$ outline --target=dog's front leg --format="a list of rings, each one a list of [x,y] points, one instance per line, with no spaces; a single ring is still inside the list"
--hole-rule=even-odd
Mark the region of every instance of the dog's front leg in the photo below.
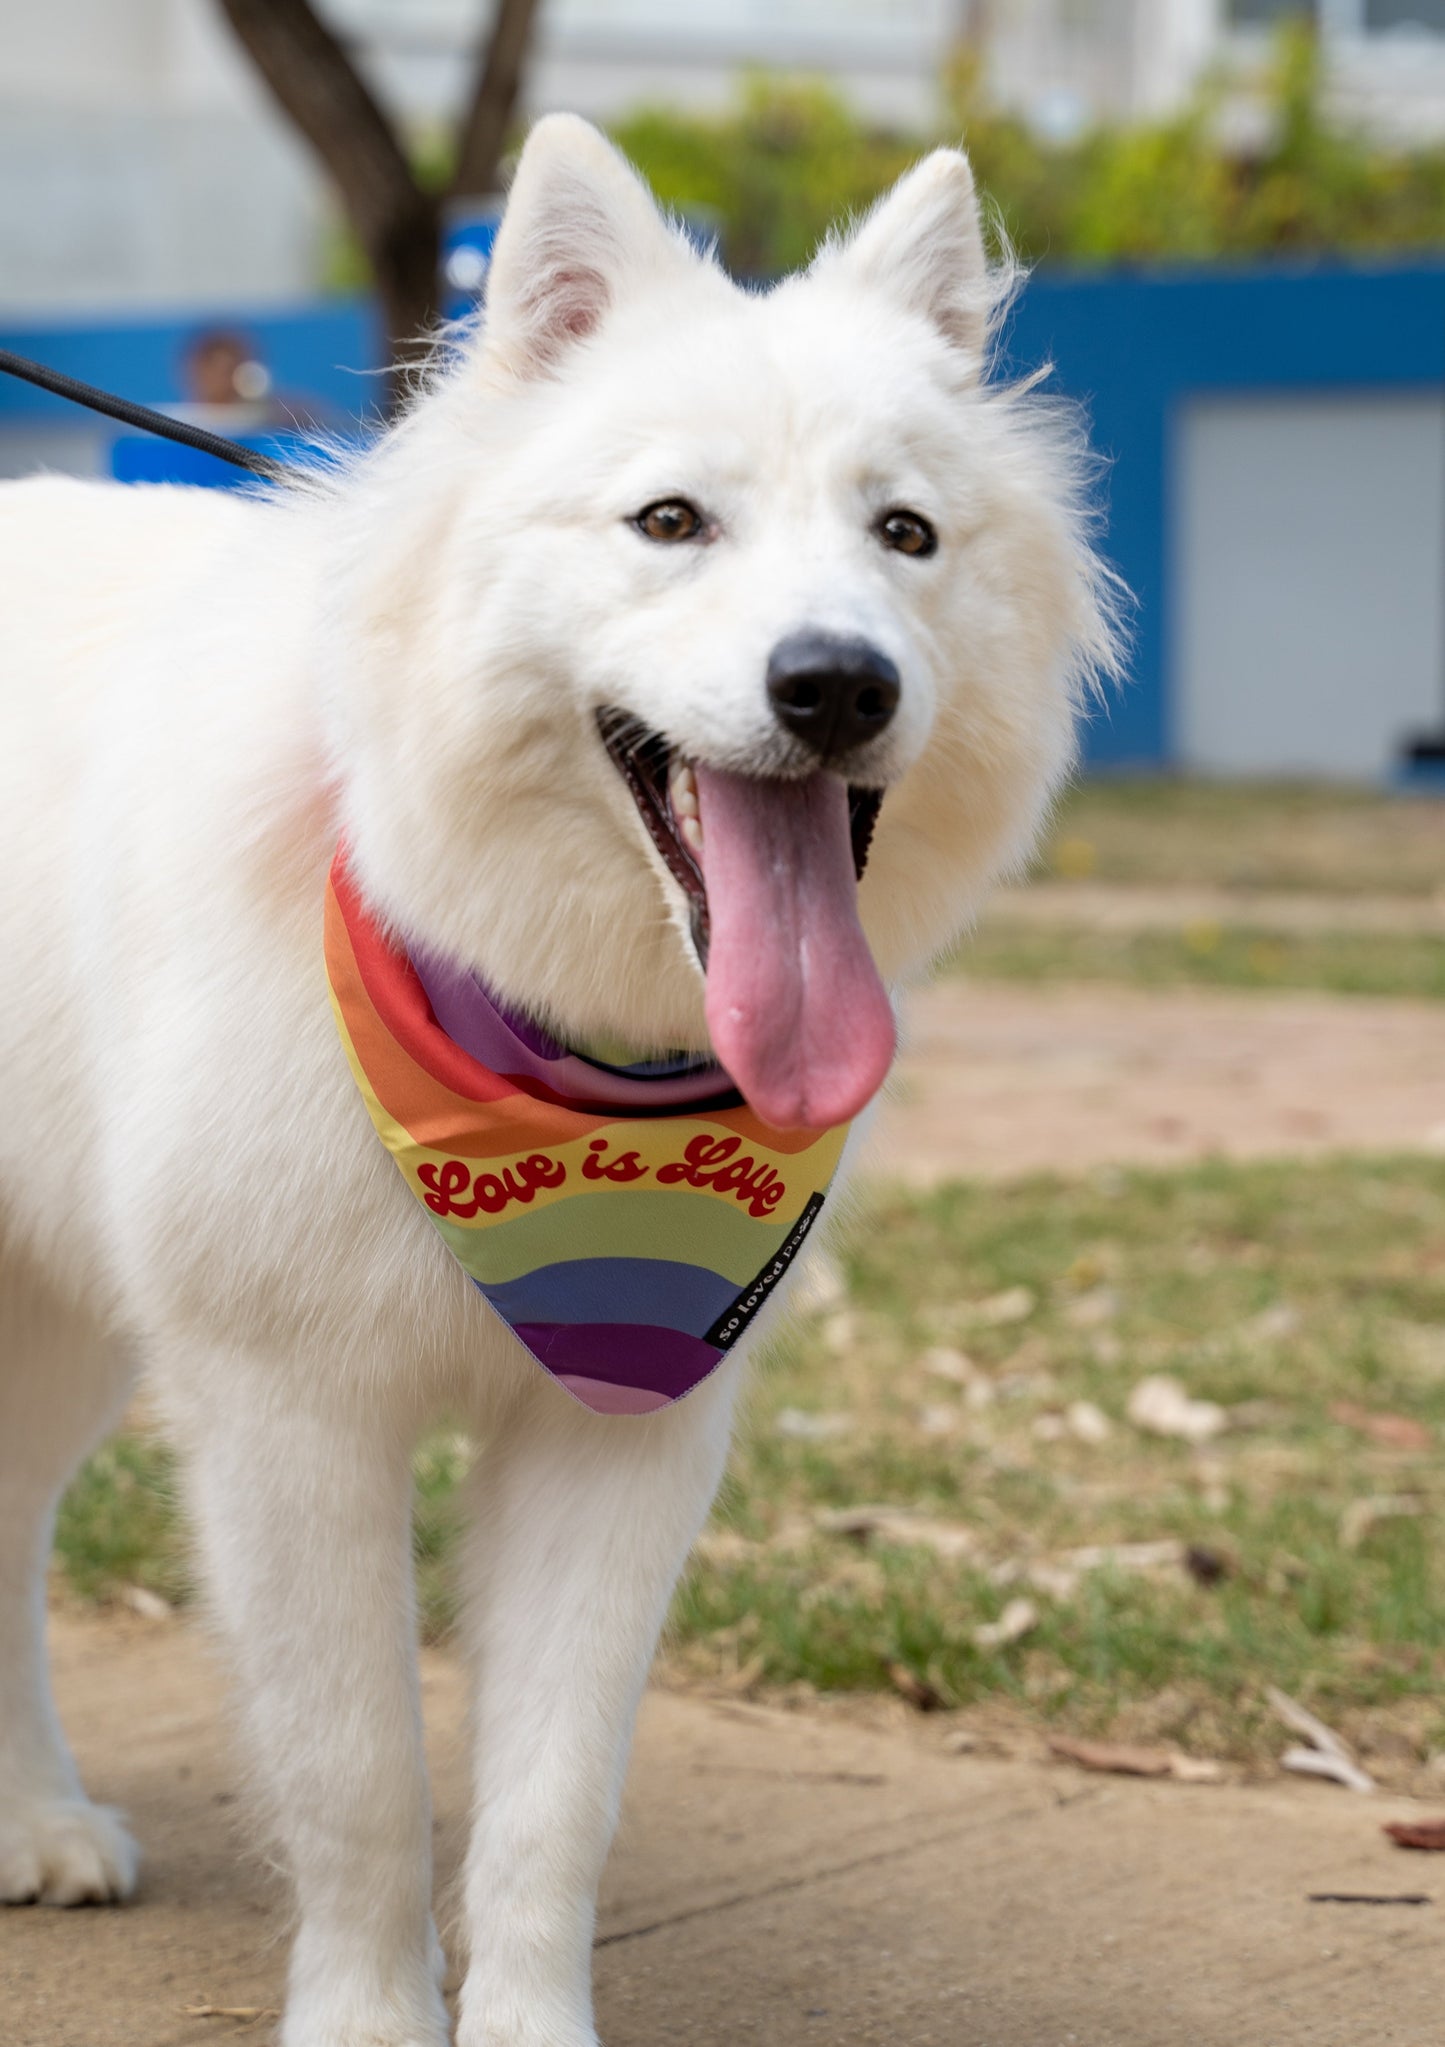
[[[469,1644],[476,1668],[476,1808],[466,1887],[470,1964],[462,1995],[459,2047],[596,2047],[591,2014],[591,1953],[597,1885],[615,1824],[634,1718],[673,1585],[715,1492],[726,1455],[738,1361],[730,1360],[680,1404],[647,1417],[595,1416],[542,1382],[522,1415],[480,1462],[473,1475],[474,1519],[469,1566]]]
[[[226,1355],[186,1374],[184,1392],[163,1388],[187,1456],[189,1488],[214,1605],[238,1682],[243,1723],[259,1785],[295,1880],[299,1912],[281,2040],[284,2047],[442,2047],[450,2034],[439,1988],[440,1954],[432,1926],[429,1806],[422,1754],[410,1548],[409,1418],[386,1411],[380,1397],[343,1393],[344,1367],[336,1370],[333,1389],[286,1362]]]

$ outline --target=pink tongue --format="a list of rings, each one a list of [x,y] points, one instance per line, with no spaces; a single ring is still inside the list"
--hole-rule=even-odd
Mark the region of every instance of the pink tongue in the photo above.
[[[885,1078],[895,1050],[895,1018],[859,925],[846,789],[840,779],[819,773],[803,783],[757,780],[700,766],[696,767],[711,934],[705,1009],[715,1052],[757,1115],[774,1127],[824,1129],[847,1121],[865,1107]]]

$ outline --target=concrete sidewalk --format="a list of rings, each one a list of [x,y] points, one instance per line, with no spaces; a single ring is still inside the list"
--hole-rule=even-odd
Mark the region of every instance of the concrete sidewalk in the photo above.
[[[830,1714],[654,1694],[645,1710],[623,1829],[605,1887],[597,1959],[600,2024],[607,2047],[808,2047],[1434,2047],[1445,2035],[1445,1863],[1393,1849],[1378,1829],[1407,1802],[1363,1799],[1319,1785],[1191,1787],[1086,1776],[1060,1766],[943,1755],[931,1721],[884,1733]],[[142,1895],[122,1912],[13,1911],[0,1918],[1,2036],[9,2047],[182,2047],[269,2039],[273,2020],[187,2016],[187,2005],[271,2010],[281,2001],[285,1895],[247,1847],[215,1675],[195,1635],[180,1625],[63,1620],[56,1627],[59,1697],[93,1793],[128,1809],[148,1854]],[[429,1655],[425,1675],[443,1878],[455,1870],[465,1814],[460,1675],[448,1657]],[[1425,1907],[1310,1904],[1314,1891],[1434,1894]]]
[[[884,1097],[866,1169],[922,1185],[959,1176],[1006,1177],[1032,1171],[1079,1173],[1105,1163],[1173,1167],[1203,1158],[1318,1157],[1341,1151],[1445,1151],[1445,1005],[1424,1000],[1204,989],[1135,989],[1105,985],[991,985],[946,978],[910,997],[905,1013],[904,1055]]]

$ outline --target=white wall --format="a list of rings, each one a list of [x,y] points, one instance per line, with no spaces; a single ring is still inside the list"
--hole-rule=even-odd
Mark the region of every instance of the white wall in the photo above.
[[[210,0],[0,0],[0,317],[231,302],[276,303],[311,295],[317,282],[327,200],[311,159],[250,73]]]
[[[1402,740],[1445,725],[1445,400],[1424,396],[1196,401],[1177,424],[1173,553],[1175,701],[1182,763],[1203,772],[1377,777],[1397,764]]]
[[[309,296],[319,283],[331,206],[325,181],[310,153],[272,106],[212,0],[0,0],[0,319],[143,308],[199,309],[214,303],[276,304]],[[527,112],[563,106],[606,120],[647,100],[710,108],[725,104],[750,65],[825,74],[878,120],[925,127],[937,116],[940,66],[958,23],[961,0],[542,0],[536,59],[526,85]],[[493,0],[320,0],[388,105],[414,125],[452,118],[466,91]]]
[[[967,11],[966,0],[686,0],[543,0],[526,95],[533,111],[564,107],[604,121],[648,103],[710,109],[728,103],[744,70],[758,68],[823,75],[874,118],[919,127],[937,119],[940,69]],[[386,96],[419,119],[450,118],[459,106],[473,68],[479,25],[491,12],[485,0],[324,0],[327,16],[352,42]]]

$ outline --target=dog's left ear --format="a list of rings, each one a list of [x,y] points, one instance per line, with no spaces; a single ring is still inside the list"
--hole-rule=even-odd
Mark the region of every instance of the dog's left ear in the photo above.
[[[938,149],[907,173],[876,205],[849,240],[822,253],[816,267],[821,274],[836,266],[854,283],[885,292],[932,323],[950,343],[973,356],[981,366],[986,345],[990,296],[988,269],[975,186],[968,160],[960,150]]]
[[[570,114],[543,117],[533,128],[519,160],[489,270],[483,343],[485,355],[524,379],[548,374],[572,346],[596,331],[615,302],[697,262],[683,237],[668,226],[643,182],[614,147],[592,125]]]

